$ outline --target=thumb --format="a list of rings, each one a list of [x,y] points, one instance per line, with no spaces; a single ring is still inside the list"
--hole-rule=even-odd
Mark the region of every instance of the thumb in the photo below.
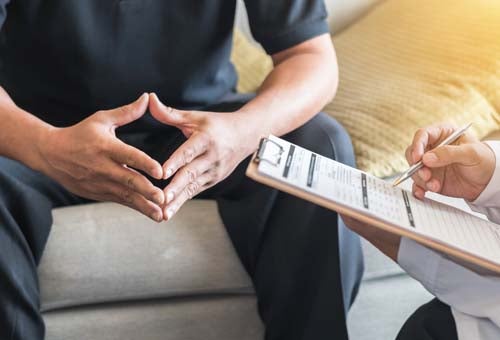
[[[442,167],[454,164],[458,164],[462,165],[467,166],[473,165],[478,163],[478,157],[477,153],[474,148],[471,144],[466,144],[464,145],[448,145],[439,147],[425,154],[422,159],[423,162],[427,167],[432,168]]]
[[[111,120],[116,126],[122,126],[130,123],[142,117],[145,113],[147,109],[149,99],[148,95],[145,93],[134,102],[130,104],[111,110],[105,112]]]
[[[170,107],[165,106],[159,99],[156,94],[152,93],[149,96],[149,107],[151,115],[157,120],[162,123],[168,125],[174,126],[179,128],[187,124],[192,122],[191,118],[192,118],[189,111],[185,111],[174,109]]]

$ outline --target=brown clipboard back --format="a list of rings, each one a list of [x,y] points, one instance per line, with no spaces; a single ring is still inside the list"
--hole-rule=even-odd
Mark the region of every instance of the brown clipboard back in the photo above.
[[[411,239],[427,247],[435,250],[446,255],[456,262],[474,271],[483,275],[489,275],[500,276],[500,264],[461,250],[450,244],[429,238],[417,233],[413,233],[412,231],[377,219],[353,210],[349,208],[286,184],[266,176],[260,175],[258,171],[258,163],[257,152],[252,158],[245,174],[250,178],[260,183],[298,197],[328,209],[333,210],[343,215],[348,216],[375,227],[399,236]]]

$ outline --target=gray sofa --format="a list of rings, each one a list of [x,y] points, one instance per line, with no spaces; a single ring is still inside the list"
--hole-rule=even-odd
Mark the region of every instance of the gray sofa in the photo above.
[[[256,311],[256,301],[250,280],[239,261],[228,238],[213,201],[194,200],[189,202],[170,223],[158,224],[127,208],[111,203],[100,203],[54,210],[54,226],[39,270],[43,312],[47,327],[47,340],[134,340],[138,339],[151,340],[199,340],[262,339],[263,328]],[[349,316],[350,331],[353,339],[385,340],[393,338],[408,315],[429,297],[421,287],[401,272],[399,268],[365,242],[366,272],[360,294]]]
[[[212,201],[193,200],[189,202],[171,222],[156,224],[127,208],[108,203],[101,203],[53,210],[54,226],[39,270],[41,295],[41,307],[47,327],[47,340],[151,340],[155,339],[170,340],[232,340],[253,340],[262,339],[264,331],[256,311],[256,302],[251,283],[233,249]],[[360,294],[349,316],[349,326],[352,339],[388,340],[393,338],[406,318],[416,307],[430,298],[424,290],[372,247],[364,243],[366,271]],[[331,12],[332,29],[337,32],[371,7],[376,0],[335,0],[326,2]],[[244,13],[240,11],[237,24],[245,31]]]

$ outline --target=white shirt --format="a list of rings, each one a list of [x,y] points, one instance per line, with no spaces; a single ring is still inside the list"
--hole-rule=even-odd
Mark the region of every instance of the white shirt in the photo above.
[[[449,260],[442,255],[427,248],[411,240],[403,238],[400,247],[398,255],[398,261],[401,267],[411,276],[417,280],[432,294],[445,303],[451,306],[453,316],[456,322],[459,340],[500,340],[500,277],[481,276]],[[500,142],[486,142],[494,152],[497,160],[494,174],[488,185],[475,202],[469,204],[474,211],[483,213],[492,221],[500,224]]]

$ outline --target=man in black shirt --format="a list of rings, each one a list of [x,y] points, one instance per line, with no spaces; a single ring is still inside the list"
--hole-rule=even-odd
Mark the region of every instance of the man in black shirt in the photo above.
[[[248,157],[256,148],[260,137],[275,134],[348,164],[354,165],[350,139],[337,122],[323,114],[316,114],[334,95],[337,83],[337,65],[326,22],[326,12],[322,0],[246,0],[252,33],[272,57],[275,67],[255,96],[247,97],[235,94],[236,74],[229,60],[236,0],[0,0],[0,250],[0,339],[43,339],[45,330],[39,310],[39,294],[36,270],[51,228],[51,208],[95,201],[112,201],[129,206],[157,221],[169,220],[187,200],[196,196],[216,199],[225,225],[242,261],[253,280],[259,302],[259,312],[266,326],[266,339],[346,339],[345,312],[354,299],[362,268],[358,239],[345,229],[335,213],[252,182],[243,176]]]

